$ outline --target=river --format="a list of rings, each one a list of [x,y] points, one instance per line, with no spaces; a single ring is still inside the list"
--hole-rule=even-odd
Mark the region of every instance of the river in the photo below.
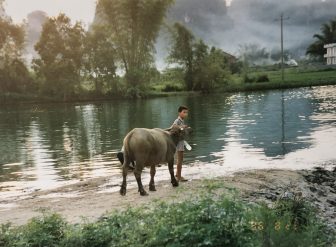
[[[118,177],[122,173],[116,155],[122,145],[122,141],[127,132],[136,127],[153,128],[165,128],[170,126],[177,116],[178,105],[187,105],[190,109],[189,117],[185,122],[195,130],[188,140],[193,149],[185,153],[185,170],[190,169],[189,177],[197,178],[198,173],[222,174],[246,169],[273,168],[309,169],[317,165],[327,165],[336,161],[336,85],[319,87],[226,94],[216,94],[205,96],[178,96],[141,100],[128,101],[124,100],[94,103],[60,104],[43,104],[8,106],[0,106],[0,198],[29,191],[52,188],[65,184],[92,178],[114,175]]]

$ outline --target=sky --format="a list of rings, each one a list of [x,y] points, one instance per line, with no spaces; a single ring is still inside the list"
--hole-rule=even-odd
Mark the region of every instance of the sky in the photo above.
[[[75,20],[81,21],[85,24],[91,23],[94,17],[95,9],[95,0],[5,0],[4,6],[7,14],[12,18],[14,22],[18,23],[25,19],[29,13],[35,10],[41,10],[45,12],[50,16],[57,16],[61,12],[62,12],[69,16],[72,20],[77,21]]]
[[[29,13],[36,10],[41,10],[45,12],[50,16],[57,16],[61,11],[67,15],[73,20],[83,21],[83,23],[87,25],[87,24],[91,23],[94,17],[95,10],[96,0],[5,0],[5,10],[8,15],[12,18],[14,22],[19,23],[26,18]],[[226,0],[229,5],[232,0]]]

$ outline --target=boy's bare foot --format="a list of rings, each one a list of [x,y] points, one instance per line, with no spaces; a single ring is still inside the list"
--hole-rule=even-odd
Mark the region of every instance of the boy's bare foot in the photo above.
[[[186,182],[189,180],[187,179],[182,176],[180,177],[176,176],[177,181],[180,182]]]

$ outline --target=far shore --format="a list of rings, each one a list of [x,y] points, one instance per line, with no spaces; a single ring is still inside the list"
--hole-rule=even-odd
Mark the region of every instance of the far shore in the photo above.
[[[298,88],[320,86],[336,85],[336,77],[333,79],[324,79],[312,81],[293,81],[277,82],[245,83],[229,84],[216,89],[215,92],[206,93],[206,94],[229,93],[256,91],[274,90],[283,89]],[[31,94],[26,94],[10,93],[6,94],[2,93],[4,94],[0,94],[0,105],[9,105],[32,104],[42,104],[65,103],[79,103],[102,102],[106,102],[116,100],[131,100],[128,98],[126,98],[119,95],[107,96],[102,96],[92,97],[94,96],[72,98],[64,101],[64,100],[47,96],[42,96]],[[199,91],[181,91],[171,92],[149,91],[142,99],[147,99],[164,97],[179,96],[192,96],[205,94]]]

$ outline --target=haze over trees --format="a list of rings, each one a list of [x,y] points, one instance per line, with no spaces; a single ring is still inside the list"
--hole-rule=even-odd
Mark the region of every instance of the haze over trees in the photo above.
[[[27,58],[29,62],[31,61],[34,56],[35,58],[37,54],[34,47],[37,42],[39,41],[43,26],[48,17],[46,13],[42,11],[33,11],[27,15],[27,18],[25,28],[26,35],[25,48],[25,55],[28,56]]]

